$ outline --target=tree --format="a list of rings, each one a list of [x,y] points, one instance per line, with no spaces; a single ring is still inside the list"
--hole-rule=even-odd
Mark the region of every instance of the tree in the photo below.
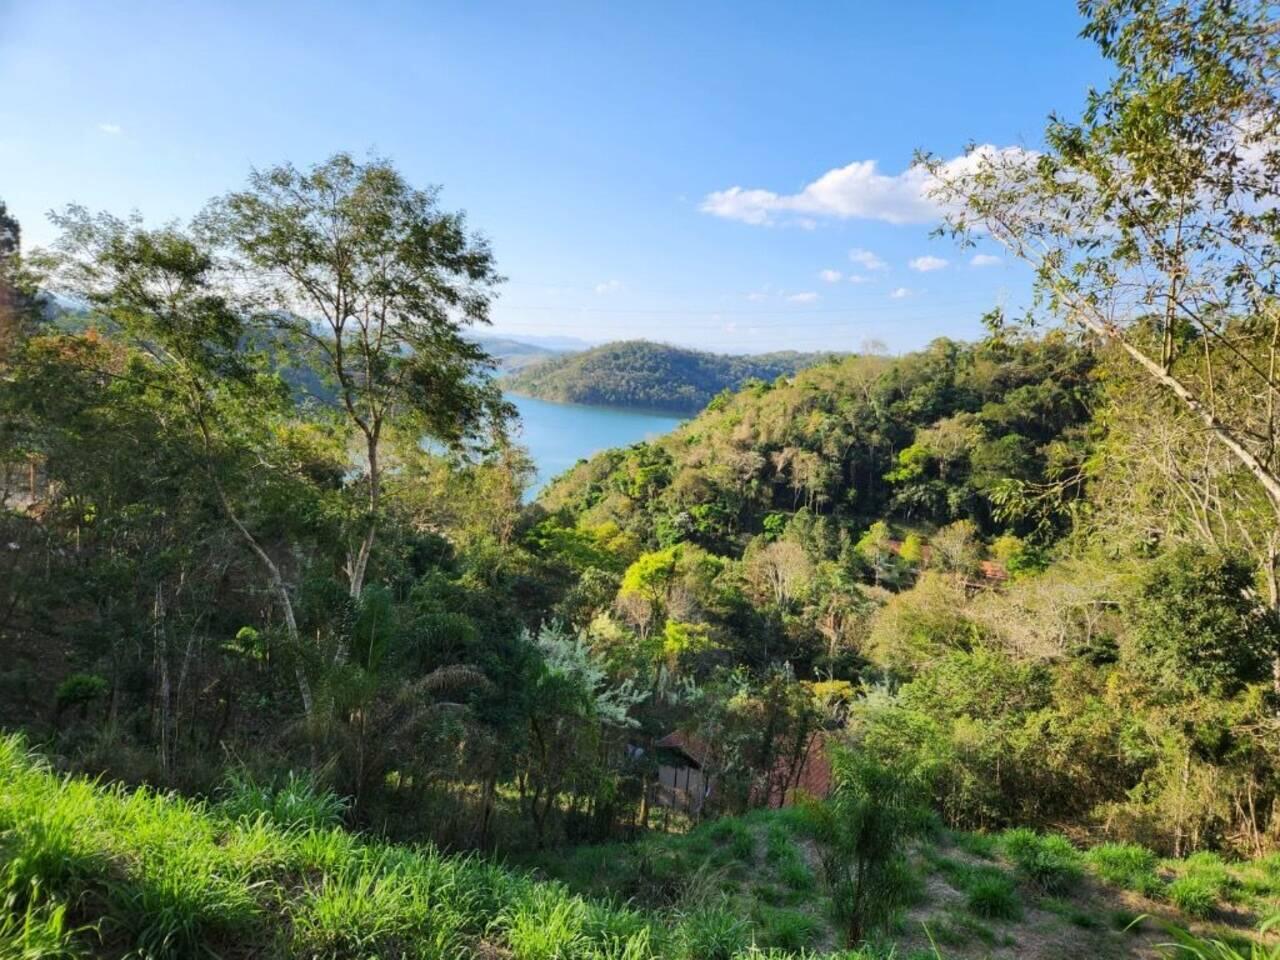
[[[18,220],[8,213],[5,203],[0,199],[0,363],[5,361],[14,348],[27,324],[27,316],[35,300],[28,288],[29,282],[23,276],[20,263],[21,243],[21,229]]]
[[[280,611],[295,657],[301,654],[293,587],[283,561],[274,555],[264,535],[253,530],[247,512],[253,500],[300,501],[296,458],[279,444],[278,424],[287,411],[287,392],[259,355],[247,348],[243,319],[221,292],[220,267],[211,251],[197,238],[175,226],[148,231],[137,218],[126,222],[106,214],[95,217],[73,206],[53,220],[63,231],[58,253],[50,261],[50,283],[89,304],[90,313],[127,345],[131,352],[115,370],[106,369],[88,353],[90,374],[116,380],[134,401],[151,405],[169,432],[189,434],[198,478],[216,499],[226,519],[258,561]],[[311,688],[301,659],[296,660],[296,677],[306,713],[313,711]],[[283,470],[262,470],[264,466],[284,461]],[[291,486],[291,493],[281,496],[277,483]]]
[[[829,801],[811,806],[822,847],[822,868],[832,895],[833,912],[845,931],[846,945],[854,949],[864,943],[868,936],[884,928],[904,901],[911,886],[910,868],[904,855],[907,841],[922,832],[928,819],[919,801],[920,787],[906,772],[881,763],[861,753],[838,751],[833,758],[834,787]]]
[[[1111,63],[1111,81],[1091,94],[1079,122],[1050,118],[1044,152],[976,147],[959,163],[926,156],[922,162],[933,177],[933,196],[948,208],[947,228],[968,243],[983,234],[1034,266],[1042,303],[1123,354],[1174,403],[1194,417],[1266,494],[1275,520],[1280,520],[1280,298],[1280,37],[1271,3],[1206,0],[1084,0],[1085,31]],[[1277,558],[1274,546],[1263,560],[1274,584]]]
[[[237,259],[260,323],[283,330],[314,348],[341,406],[363,446],[364,506],[353,523],[345,567],[351,597],[360,596],[378,529],[384,479],[384,445],[392,429],[457,447],[499,424],[512,412],[487,376],[493,364],[483,351],[461,335],[468,324],[487,323],[492,290],[500,281],[488,243],[468,231],[464,215],[439,210],[436,189],[413,189],[387,160],[360,162],[341,152],[303,173],[289,164],[253,173],[245,190],[233,192],[210,205],[203,220],[205,229]]]
[[[1267,666],[1280,644],[1280,627],[1272,611],[1262,609],[1253,598],[1253,576],[1249,567],[1229,555],[1211,554],[1193,547],[1181,547],[1160,558],[1147,574],[1135,605],[1134,648],[1143,665],[1163,690],[1188,688],[1197,692],[1228,696],[1244,685],[1264,679]]]

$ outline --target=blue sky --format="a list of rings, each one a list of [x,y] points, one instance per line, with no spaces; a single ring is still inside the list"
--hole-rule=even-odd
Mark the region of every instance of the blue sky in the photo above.
[[[495,330],[512,335],[559,334],[595,341],[638,336],[734,352],[792,348],[848,350],[877,338],[897,352],[939,336],[974,337],[981,313],[998,301],[1025,300],[1028,274],[1007,262],[974,267],[971,252],[929,237],[931,214],[904,173],[917,146],[955,157],[967,141],[1035,147],[1049,111],[1074,113],[1104,70],[1070,0],[909,0],[832,3],[568,3],[84,2],[0,0],[0,196],[22,220],[29,244],[52,239],[43,213],[72,201],[158,220],[193,215],[208,197],[241,184],[249,168],[287,160],[303,166],[340,149],[390,156],[417,184],[441,184],[444,204],[463,209],[490,239],[508,281],[494,310]]]

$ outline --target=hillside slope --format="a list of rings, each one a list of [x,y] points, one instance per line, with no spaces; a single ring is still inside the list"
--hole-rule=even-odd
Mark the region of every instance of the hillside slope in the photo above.
[[[718,355],[644,341],[623,341],[532,364],[506,379],[505,386],[514,392],[552,401],[652,409],[683,413],[697,412],[724,389],[740,389],[748,380],[770,381],[813,365],[832,355],[785,352],[747,356]]]
[[[26,752],[18,737],[0,737],[0,940],[0,958],[258,956],[309,958],[508,958],[512,960],[716,960],[808,957],[836,945],[804,818],[794,809],[712,822],[684,838],[657,837],[633,847],[580,848],[567,859],[544,857],[540,867],[565,881],[542,881],[477,858],[445,856],[431,848],[398,846],[361,839],[333,825],[333,799],[296,790],[271,798],[252,792],[211,804],[155,792],[102,786],[87,779],[59,777]],[[1039,886],[1011,864],[994,860],[997,844],[978,837],[960,840],[973,854],[947,845],[922,849],[917,861],[915,906],[901,940],[902,956],[938,958],[922,935],[928,926],[950,959],[992,957],[1047,960],[1075,947],[1094,957],[1149,957],[1150,939],[1128,927],[1135,910],[1153,906],[1081,877],[1074,862],[1061,867],[1071,882],[1046,897],[1040,861]],[[1268,875],[1253,868],[1240,876],[1255,885],[1250,907],[1275,907]],[[883,956],[871,951],[831,954],[849,960]],[[616,906],[626,897],[642,906]],[[1189,863],[1168,866],[1181,874]]]

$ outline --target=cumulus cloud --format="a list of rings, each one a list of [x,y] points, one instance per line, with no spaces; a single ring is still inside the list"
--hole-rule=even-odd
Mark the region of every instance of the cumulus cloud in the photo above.
[[[121,135],[123,131],[119,124],[103,122],[96,125],[97,129],[104,134],[115,136]]]
[[[873,252],[860,248],[854,248],[849,251],[848,256],[851,262],[858,264],[865,269],[875,271],[888,269],[888,264]]]
[[[838,283],[842,278],[841,272],[831,269],[824,269],[817,274],[824,282],[831,283]]]
[[[891,299],[903,299],[914,296],[914,291],[905,287],[897,287],[888,294]]]
[[[618,292],[624,287],[620,280],[611,279],[610,280],[599,283],[594,287],[594,292],[598,295],[606,295]]]
[[[979,268],[997,266],[1002,263],[1001,257],[988,254],[976,254],[971,258],[969,262],[971,266]]]
[[[792,294],[787,297],[787,301],[798,303],[809,303],[816,302],[820,297],[818,293],[809,291]]]
[[[707,194],[699,207],[703,212],[719,217],[756,225],[803,222],[811,223],[820,218],[877,220],[895,224],[922,223],[937,219],[943,211],[931,195],[937,183],[933,176],[921,167],[913,165],[896,174],[883,173],[875,160],[860,160],[826,172],[794,194],[782,194],[766,189],[734,186]],[[1036,154],[1018,147],[1000,148],[987,144],[947,161],[943,166],[944,174],[960,174],[977,168],[984,159],[998,155],[1005,161],[1033,158]]]
[[[939,270],[944,268],[948,265],[948,261],[942,258],[930,255],[913,258],[909,263],[909,267],[914,270],[920,272],[929,272]]]

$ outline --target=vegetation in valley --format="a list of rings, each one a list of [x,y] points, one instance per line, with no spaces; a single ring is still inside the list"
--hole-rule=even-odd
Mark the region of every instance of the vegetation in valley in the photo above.
[[[827,355],[798,353],[790,351],[744,356],[714,354],[639,340],[609,344],[528,364],[503,380],[504,386],[514,392],[552,401],[636,408],[687,414],[696,413],[721,392],[736,390],[753,379],[769,383],[820,361]]]

